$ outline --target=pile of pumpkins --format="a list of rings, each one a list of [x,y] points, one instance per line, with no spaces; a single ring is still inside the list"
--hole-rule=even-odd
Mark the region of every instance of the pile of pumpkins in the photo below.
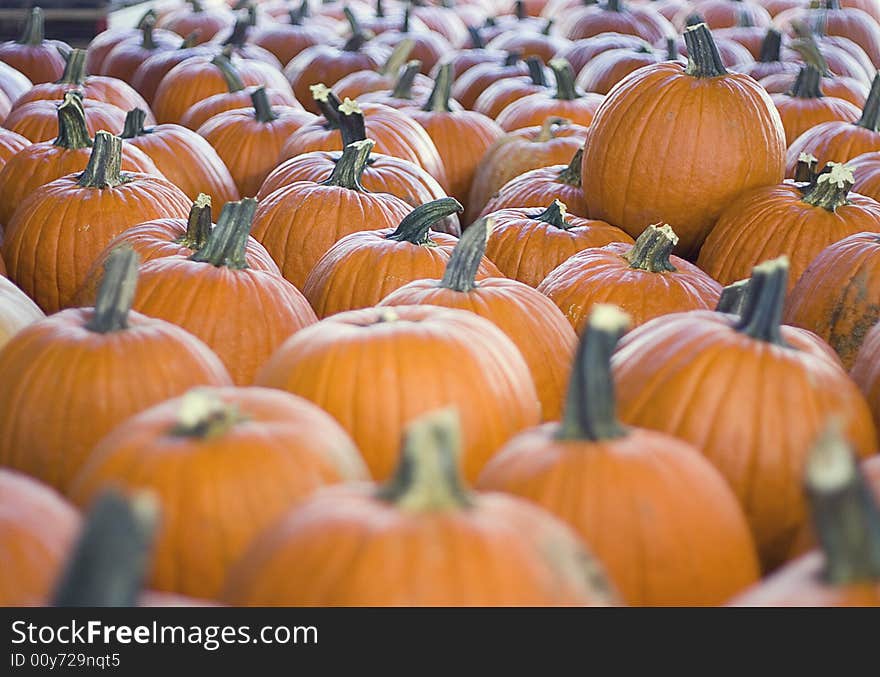
[[[0,46],[0,605],[88,604],[367,605],[880,605],[880,0],[463,0],[164,1],[146,13],[136,27],[107,29],[82,50],[44,36],[41,9],[32,9],[19,39]]]

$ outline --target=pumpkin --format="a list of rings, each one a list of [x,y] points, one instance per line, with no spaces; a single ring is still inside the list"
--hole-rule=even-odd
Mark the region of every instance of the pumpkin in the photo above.
[[[0,274],[0,349],[21,329],[45,316],[36,304],[14,284]]]
[[[65,64],[64,54],[71,48],[65,43],[54,40],[44,40],[44,22],[42,10],[38,7],[33,7],[29,13],[20,38],[16,41],[0,43],[0,60],[20,72],[34,84],[53,82],[63,75]]]
[[[491,84],[479,95],[474,104],[473,110],[490,118],[495,119],[510,104],[526,96],[546,90],[547,84],[544,63],[537,57],[527,57],[526,62],[530,75],[502,79]]]
[[[568,164],[553,165],[527,171],[504,184],[488,201],[482,211],[481,216],[503,209],[515,208],[533,205],[544,205],[556,199],[565,204],[568,211],[574,216],[586,218],[587,208],[582,188],[581,171],[583,148],[579,148]],[[621,232],[627,242],[632,239]]]
[[[291,134],[314,119],[313,115],[301,109],[284,106],[271,106],[265,87],[260,86],[251,92],[252,107],[222,112],[206,121],[197,131],[213,148],[229,169],[239,193],[246,196],[254,196],[269,173],[275,168],[281,148]]]
[[[186,0],[186,4],[170,11],[158,19],[157,26],[174,32],[181,36],[188,36],[194,33],[197,43],[203,43],[212,40],[220,31],[231,26],[234,22],[234,16],[228,8],[222,6],[204,7],[200,0]]]
[[[116,26],[105,30],[97,34],[88,44],[86,62],[86,71],[93,74],[100,74],[102,70],[102,64],[107,55],[119,44],[125,41],[142,40],[143,36],[142,31],[145,24],[149,22],[154,25],[158,15],[155,10],[150,8],[140,17],[136,25],[132,27],[124,27]]]
[[[32,144],[29,140],[22,136],[10,130],[4,128],[0,128],[0,172],[9,160],[20,151]],[[1,224],[3,219],[0,219]]]
[[[266,50],[275,56],[281,64],[286,64],[307,48],[326,42],[326,32],[319,26],[303,20],[310,16],[309,4],[308,0],[304,0],[298,7],[290,9],[288,15],[289,23],[273,22],[255,27],[249,37],[251,43]]]
[[[58,119],[58,108],[64,100],[36,100],[13,110],[4,122],[3,126],[27,138],[33,143],[49,141],[59,136]],[[116,106],[91,100],[85,100],[81,102],[84,112],[88,134],[93,135],[100,131],[112,131],[116,133],[122,130],[125,118],[125,112]]]
[[[747,13],[740,16],[736,25],[725,28],[717,29],[713,31],[716,38],[722,40],[729,40],[737,43],[744,47],[750,54],[754,60],[759,59],[761,51],[762,44],[766,36],[767,26],[754,25]]]
[[[394,88],[401,70],[406,65],[413,46],[412,40],[403,40],[395,46],[387,60],[376,69],[368,69],[354,72],[347,75],[335,83],[333,88],[338,97],[342,99],[347,98],[354,100],[365,94]]]
[[[556,89],[552,93],[548,90],[526,96],[510,104],[498,114],[497,121],[501,128],[508,131],[539,125],[547,118],[553,116],[564,118],[588,128],[604,97],[598,94],[581,92],[575,85],[575,75],[569,63],[560,59],[552,59],[549,64],[556,81]]]
[[[260,201],[254,218],[253,236],[264,245],[277,263],[286,279],[301,289],[308,274],[317,262],[333,244],[346,235],[361,230],[393,227],[412,210],[407,203],[389,194],[366,192],[360,184],[360,178],[365,168],[374,142],[365,139],[348,145],[328,178],[322,182],[298,181],[273,192]]]
[[[494,224],[489,235],[486,249],[487,255],[506,277],[520,281],[532,287],[537,287],[551,271],[582,249],[601,247],[613,242],[633,243],[632,238],[622,231],[604,222],[585,219],[569,214],[565,203],[555,198],[546,208],[508,208],[489,213]]]
[[[869,85],[852,78],[836,77],[825,74],[820,81],[821,91],[827,96],[842,99],[851,103],[860,108],[865,105],[870,89]],[[791,90],[796,81],[798,72],[784,72],[761,78],[759,82],[769,94],[785,93]]]
[[[788,176],[793,176],[798,158],[804,152],[816,157],[819,168],[830,162],[845,162],[861,154],[874,151],[880,151],[880,72],[873,81],[870,93],[861,114],[860,118],[854,122],[836,121],[826,122],[813,127],[796,138],[789,147],[786,156],[786,170]]]
[[[557,53],[556,57],[567,60],[575,73],[579,73],[596,57],[607,50],[626,49],[639,50],[640,48],[651,49],[651,44],[637,36],[613,32],[610,32],[574,41]]]
[[[478,97],[492,84],[503,79],[529,75],[529,68],[518,53],[506,53],[500,61],[480,63],[455,77],[452,92],[452,97],[468,110],[473,110]]]
[[[131,78],[131,84],[144,98],[149,104],[153,105],[157,90],[163,78],[177,65],[196,56],[201,56],[211,58],[215,57],[215,51],[205,46],[195,46],[195,35],[185,39],[179,48],[175,50],[160,51],[147,58],[137,69]]]
[[[765,571],[783,562],[806,516],[804,500],[798,486],[809,445],[830,416],[839,416],[860,456],[876,452],[876,434],[866,402],[827,345],[809,331],[780,325],[787,275],[787,263],[784,258],[755,266],[745,306],[740,316],[709,312],[676,313],[657,318],[631,331],[622,341],[612,360],[622,422],[669,433],[693,444],[721,471],[739,499],[747,515]],[[785,425],[766,424],[775,417]]]
[[[252,383],[255,374],[283,341],[317,319],[303,295],[276,272],[249,268],[246,257],[246,249],[256,203],[252,198],[238,203],[227,203],[217,225],[209,234],[204,246],[187,258],[179,256],[160,257],[140,266],[138,289],[132,307],[145,315],[166,320],[183,328],[203,341],[220,357],[236,384],[247,385]],[[223,307],[221,318],[203,311],[208,307]],[[255,312],[271,307],[271,312],[260,313],[260,322],[251,321]]]
[[[391,87],[365,93],[359,99],[359,103],[378,103],[400,110],[418,108],[429,96],[434,87],[434,81],[429,77],[421,73],[422,65],[419,60],[409,60],[401,69],[396,80]],[[452,110],[459,111],[464,109],[458,102],[451,100],[450,104]]]
[[[251,43],[250,36],[257,21],[257,7],[251,3],[241,12],[231,28],[222,31],[215,36],[212,42],[218,43],[231,54],[246,60],[260,63],[277,72],[283,68],[283,64],[270,52],[257,45]]]
[[[155,20],[148,18],[139,23],[140,33],[137,39],[124,40],[115,45],[102,61],[100,75],[114,78],[127,83],[131,83],[134,73],[143,62],[158,51],[172,50],[178,48],[181,43],[181,37],[170,31],[155,28]]]
[[[464,48],[469,43],[469,35],[464,18],[468,15],[461,15],[458,7],[438,5],[429,5],[422,0],[418,0],[410,5],[412,17],[422,22],[429,31],[442,35],[456,50]]]
[[[557,165],[568,161],[582,147],[589,133],[588,128],[572,124],[561,118],[549,117],[539,126],[520,129],[506,134],[500,138],[488,149],[477,167],[471,187],[465,214],[465,222],[472,222],[483,212],[490,199],[509,181],[530,170]]]
[[[609,32],[636,35],[652,44],[675,34],[671,23],[648,5],[634,4],[626,6],[622,0],[607,0],[603,3],[583,6],[567,14],[560,23],[560,29],[565,36],[572,40],[587,38]]]
[[[23,74],[11,66],[0,60],[0,89],[6,96],[11,104],[33,87],[33,83]]]
[[[718,605],[759,578],[759,566],[748,524],[737,500],[719,472],[690,445],[671,436],[641,428],[624,427],[616,418],[610,362],[614,346],[627,327],[629,318],[614,306],[596,305],[590,315],[575,358],[562,421],[527,430],[510,440],[483,470],[476,485],[481,489],[501,491],[533,501],[566,522],[593,548],[625,602],[631,605]]]
[[[405,217],[396,228],[355,232],[342,238],[321,257],[309,274],[303,287],[303,292],[320,319],[339,312],[373,306],[394,290],[414,280],[441,276],[457,242],[454,236],[443,233],[430,233],[429,229],[440,218],[462,210],[462,206],[453,198],[445,197],[418,207]],[[480,277],[500,275],[494,264],[484,259],[481,264]]]
[[[789,60],[802,61],[815,67],[824,74],[852,78],[869,86],[876,71],[870,59],[860,47],[846,38],[820,35],[814,34],[808,27],[799,25],[797,32],[798,37],[789,43],[785,58]]]
[[[375,43],[389,49],[393,49],[397,45],[406,40],[412,43],[411,57],[422,62],[422,73],[427,75],[438,64],[454,51],[452,46],[442,34],[428,30],[412,30],[410,25],[411,21],[411,5],[407,4],[402,14],[398,28],[381,32],[375,37]]]
[[[540,405],[527,363],[511,340],[489,321],[465,311],[427,306],[403,306],[355,310],[331,316],[289,338],[263,367],[254,382],[258,385],[279,388],[307,398],[334,416],[352,436],[375,478],[386,479],[394,468],[394,447],[405,426],[419,415],[438,407],[458,405],[463,418],[463,473],[473,479],[486,462],[509,437],[540,419]],[[379,386],[383,397],[351,397],[365,383],[371,383],[369,393]]]
[[[216,207],[214,213],[218,217],[222,204],[239,199],[238,190],[227,166],[208,141],[197,133],[179,125],[169,124],[146,127],[146,114],[140,109],[132,109],[127,115],[121,136],[128,146],[132,146],[144,152],[156,165],[161,173],[193,200],[203,193],[211,196]]]
[[[865,335],[853,362],[851,374],[869,403],[874,417],[875,424],[880,426],[880,373],[878,356],[880,356],[880,331],[876,323]]]
[[[499,493],[475,493],[464,486],[457,467],[459,441],[454,412],[442,412],[422,418],[408,427],[395,476],[382,484],[356,483],[323,489],[290,511],[278,524],[257,539],[231,571],[221,599],[233,605],[360,606],[424,606],[567,605],[608,606],[617,600],[600,567],[570,529],[526,501]]]
[[[750,77],[728,72],[722,64],[708,28],[703,23],[685,31],[689,54],[687,67],[670,61],[646,67],[633,74],[610,93],[596,113],[584,155],[582,177],[590,217],[610,222],[636,237],[646,223],[662,220],[674,224],[679,239],[678,250],[682,256],[694,256],[722,210],[739,194],[750,188],[777,183],[782,179],[785,143],[781,120],[767,93]],[[663,168],[668,161],[675,167],[686,167],[687,178],[666,177]],[[709,144],[720,152],[706,152],[705,144]]]
[[[801,70],[790,92],[783,94],[773,94],[771,97],[779,113],[785,132],[787,145],[792,144],[796,138],[816,125],[833,121],[854,122],[860,118],[860,110],[848,101],[834,97],[823,96],[820,86],[821,74],[813,65],[804,65]]]
[[[163,402],[137,414],[102,439],[72,484],[69,492],[75,503],[85,507],[108,485],[127,493],[149,492],[161,513],[152,566],[146,574],[152,589],[211,599],[218,596],[228,570],[253,539],[296,503],[320,487],[342,481],[365,480],[369,475],[348,435],[329,415],[303,399],[273,389],[221,387],[195,389],[178,398]]]
[[[732,601],[731,606],[880,607],[880,506],[848,442],[834,429],[824,434],[811,449],[807,462],[804,482],[812,520],[820,545],[819,549],[797,559]]]
[[[560,414],[563,393],[576,339],[575,334],[560,311],[544,296],[525,284],[496,275],[487,277],[484,272],[486,240],[492,227],[493,216],[478,221],[467,229],[453,251],[440,278],[429,276],[408,283],[389,294],[378,305],[382,306],[429,305],[467,310],[488,319],[505,333],[520,350],[531,372],[541,404],[543,420],[557,420]]]
[[[669,50],[665,52],[660,50],[655,50],[645,43],[634,49],[613,49],[602,52],[589,62],[578,74],[575,84],[587,92],[604,95],[608,93],[610,89],[632,72],[642,67],[664,61],[677,61],[679,57],[674,42],[670,41]]]
[[[466,26],[469,36],[469,43],[468,48],[455,51],[444,63],[452,64],[454,80],[456,82],[470,69],[480,64],[493,63],[500,63],[507,59],[506,54],[498,50],[486,48],[486,40],[483,34],[485,26],[471,25]],[[465,6],[459,4],[459,11]]]
[[[32,478],[6,468],[0,468],[0,555],[4,564],[0,573],[0,603],[4,606],[27,606],[38,602],[47,596],[63,564],[64,559],[79,530],[80,519],[76,510],[55,491]]]
[[[860,155],[847,162],[847,166],[852,170],[854,179],[853,189],[857,193],[871,197],[876,200],[880,200],[880,151],[874,151]]]
[[[0,386],[0,464],[30,474],[64,491],[97,442],[115,426],[142,409],[182,393],[196,385],[229,385],[230,379],[220,360],[200,341],[175,325],[129,311],[136,284],[137,257],[131,250],[121,250],[109,259],[95,308],[68,309],[24,327],[0,351],[0,363],[4,377]],[[66,387],[70,397],[58,398],[58,387]],[[145,364],[151,367],[153,378],[144,373]]]
[[[569,40],[555,33],[555,20],[549,18],[544,24],[540,31],[505,31],[488,42],[487,47],[491,49],[496,49],[508,52],[516,52],[521,54],[523,58],[536,57],[548,63],[561,50],[566,48],[570,44]]]
[[[762,5],[756,2],[737,0],[699,0],[694,3],[693,9],[687,8],[682,9],[672,21],[675,26],[682,29],[686,26],[689,16],[695,11],[699,14],[700,20],[712,29],[721,29],[736,26],[743,20],[747,21],[752,25],[765,27],[771,24],[771,15]]]
[[[592,309],[598,303],[613,303],[629,314],[635,327],[664,314],[714,308],[720,296],[722,286],[696,266],[670,254],[679,239],[669,225],[651,226],[646,228],[633,245],[615,241],[600,248],[590,248],[579,251],[552,270],[537,287],[538,291],[548,296],[567,317],[578,335],[584,331]]]
[[[142,173],[121,172],[122,140],[105,132],[98,132],[88,163],[83,172],[62,177],[37,189],[22,202],[6,224],[6,237],[2,247],[2,253],[12,279],[46,312],[51,313],[68,306],[81,285],[94,259],[113,237],[132,225],[155,218],[170,217],[186,217],[190,204],[185,194],[165,179]],[[58,256],[58,250],[69,253],[63,257]]]

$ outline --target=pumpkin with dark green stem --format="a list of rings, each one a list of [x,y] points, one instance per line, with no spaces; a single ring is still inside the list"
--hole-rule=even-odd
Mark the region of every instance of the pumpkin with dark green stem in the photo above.
[[[134,73],[143,62],[154,54],[162,51],[173,50],[179,47],[181,43],[181,37],[170,31],[156,28],[155,20],[148,16],[140,22],[138,39],[123,40],[111,49],[101,63],[100,75],[117,79],[122,82],[131,83]]]
[[[784,258],[756,265],[741,316],[710,312],[677,313],[657,318],[631,331],[621,342],[612,361],[622,422],[669,433],[693,444],[720,470],[738,497],[748,517],[765,570],[783,563],[807,515],[799,485],[809,445],[831,416],[838,416],[860,457],[876,453],[877,438],[868,405],[827,344],[806,330],[780,324],[786,287],[787,263]]]
[[[503,79],[491,84],[482,92],[474,103],[473,110],[494,120],[510,104],[519,99],[532,94],[543,91],[548,87],[546,69],[542,60],[534,55],[525,59],[529,72],[528,76],[523,76]]]
[[[759,578],[759,566],[748,524],[735,496],[717,470],[690,445],[664,433],[622,426],[616,418],[610,359],[618,339],[628,327],[628,317],[614,306],[596,305],[592,311],[575,359],[562,421],[527,430],[510,440],[483,470],[476,485],[483,490],[497,490],[525,498],[545,508],[575,529],[601,560],[624,601],[631,605],[718,605]]]
[[[422,65],[419,60],[409,60],[401,69],[396,80],[389,88],[367,92],[359,97],[359,101],[363,103],[379,103],[399,110],[410,109],[417,109],[423,102],[427,100],[434,88],[434,81],[429,77],[421,73]],[[449,104],[452,110],[460,111],[464,108],[456,101],[451,99]],[[439,64],[443,66],[447,64]]]
[[[651,226],[646,228],[633,245],[615,241],[600,248],[588,248],[576,253],[550,272],[536,288],[559,306],[579,335],[584,330],[593,306],[600,303],[610,303],[618,306],[630,315],[635,327],[664,314],[714,308],[721,293],[721,285],[696,266],[670,253],[679,240],[669,225]]]
[[[146,59],[138,68],[133,75],[131,84],[144,98],[152,106],[157,90],[162,80],[174,67],[195,56],[212,58],[216,51],[206,46],[199,46],[195,45],[197,36],[191,35],[184,39],[180,47],[175,50],[161,51]]]
[[[42,10],[38,7],[33,7],[29,13],[20,38],[16,41],[0,43],[0,60],[20,72],[35,84],[53,82],[63,75],[65,64],[64,54],[71,49],[67,44],[56,40],[44,40],[44,22]]]
[[[502,53],[500,58],[495,61],[487,61],[475,65],[463,73],[456,75],[452,91],[452,97],[468,110],[473,110],[475,104],[480,95],[492,84],[503,79],[529,75],[529,69],[519,52]]]
[[[253,44],[263,48],[271,53],[283,64],[287,64],[301,52],[308,48],[326,41],[326,33],[321,27],[305,20],[310,16],[309,1],[303,0],[298,6],[289,10],[288,15],[288,23],[274,22],[266,22],[254,28],[248,39]]]

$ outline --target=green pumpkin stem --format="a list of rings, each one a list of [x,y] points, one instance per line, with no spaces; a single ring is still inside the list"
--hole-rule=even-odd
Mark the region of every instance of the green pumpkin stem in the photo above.
[[[63,102],[58,106],[58,121],[59,133],[53,144],[58,147],[70,150],[92,147],[92,140],[88,131],[81,97],[78,92],[69,91],[65,93]]]
[[[422,416],[407,426],[404,435],[403,448],[399,463],[392,478],[376,491],[376,498],[392,504],[399,510],[418,512],[453,510],[469,507],[474,502],[463,481],[459,464],[461,445],[461,431],[457,412],[447,409]]]
[[[470,37],[472,49],[485,49],[486,44],[478,27],[474,26],[468,26],[467,29]]]
[[[567,185],[578,187],[582,186],[582,163],[584,151],[583,145],[576,152],[568,166],[559,173],[558,180]]]
[[[274,111],[268,97],[265,87],[261,85],[252,91],[250,96],[255,113],[255,117],[257,121],[266,124],[278,119],[278,115]]]
[[[148,572],[159,515],[157,501],[149,494],[143,492],[128,498],[112,489],[101,494],[90,509],[81,532],[51,596],[51,606],[56,607],[133,607],[137,605]]]
[[[815,532],[824,556],[823,580],[830,585],[839,586],[863,583],[876,585],[880,578],[880,508],[876,497],[847,441],[842,436],[839,422],[834,421],[815,444],[808,457],[805,476],[806,494]]]
[[[693,27],[705,23],[705,19],[701,14],[697,12],[693,12],[686,17],[685,22],[685,27]]]
[[[206,244],[212,228],[211,211],[212,202],[209,195],[200,193],[191,206],[187,222],[186,232],[174,241],[180,245],[194,251],[202,249]]]
[[[85,67],[86,61],[86,50],[73,48],[70,52],[67,58],[65,68],[60,79],[54,84],[64,84],[76,86],[81,86],[85,81],[87,76]]]
[[[204,246],[188,258],[193,261],[208,263],[216,267],[226,267],[233,270],[242,270],[247,269],[246,250],[257,202],[254,198],[246,198],[238,202],[225,203],[217,224],[211,231]]]
[[[445,197],[418,206],[404,218],[393,233],[387,236],[387,239],[400,242],[407,242],[417,245],[423,245],[432,243],[427,233],[432,225],[446,217],[463,211],[463,207],[455,198]]]
[[[615,12],[624,12],[623,0],[607,0],[604,10],[608,11]]]
[[[414,46],[414,41],[410,38],[405,38],[396,45],[378,73],[387,77],[395,77],[406,63],[411,52]]]
[[[82,172],[78,181],[78,186],[102,189],[115,187],[129,181],[130,177],[121,171],[122,153],[122,139],[104,131],[99,131],[95,137],[90,157],[86,169]]]
[[[237,69],[232,63],[228,55],[224,53],[219,53],[210,61],[214,66],[218,68],[226,84],[227,88],[230,93],[234,93],[243,90],[245,86]]]
[[[859,126],[874,132],[880,131],[880,71],[875,76],[860,119],[855,123]]]
[[[634,245],[627,253],[623,254],[623,258],[629,262],[631,268],[656,273],[677,271],[675,267],[670,260],[670,256],[679,239],[668,224],[658,225],[649,225],[637,238]]]
[[[343,12],[351,30],[351,36],[342,47],[343,51],[354,52],[359,51],[368,40],[370,36],[362,28],[350,7],[345,6]]]
[[[485,253],[488,237],[493,225],[491,217],[483,217],[464,230],[449,259],[439,286],[443,288],[459,292],[469,292],[477,287],[476,277]]]
[[[375,144],[369,138],[346,145],[330,176],[322,185],[343,187],[352,190],[361,191],[365,190],[361,184],[360,179],[368,163],[370,154]]]
[[[540,57],[534,56],[530,56],[525,61],[529,72],[529,76],[533,84],[537,86],[546,87],[547,83],[545,75],[545,67]]]
[[[176,436],[203,439],[208,439],[222,436],[238,423],[243,422],[245,418],[236,407],[226,403],[214,392],[209,388],[194,388],[183,395],[180,401],[176,423],[170,434]]]
[[[753,19],[749,11],[741,10],[737,14],[737,27],[749,28],[755,26]]]
[[[800,70],[795,82],[790,90],[789,95],[793,97],[805,99],[815,99],[824,97],[821,91],[821,75],[820,71],[810,64],[806,64]]]
[[[783,306],[786,294],[789,265],[788,258],[784,256],[754,266],[749,282],[749,290],[738,322],[734,328],[738,331],[754,339],[781,346],[785,346],[781,333]]]
[[[574,100],[581,97],[581,93],[577,89],[575,82],[575,74],[571,65],[566,59],[552,59],[548,64],[555,78],[556,88],[554,99],[568,101]]]
[[[848,203],[848,195],[854,184],[854,178],[852,170],[842,163],[826,163],[825,171],[817,176],[813,185],[801,199],[811,205],[823,208],[830,212],[834,212],[839,207]]]
[[[807,33],[790,42],[790,48],[798,53],[802,58],[805,64],[813,66],[823,76],[828,74],[828,67],[827,62],[810,30],[806,28]]]
[[[155,18],[148,20],[142,20],[142,21],[139,27],[141,31],[141,47],[145,50],[151,51],[156,50],[158,46],[154,38],[154,31],[156,22]]]
[[[190,6],[193,13],[201,13],[205,11],[203,6],[200,0],[185,0]]]
[[[706,24],[702,23],[695,26],[687,28],[684,33],[684,37],[688,52],[688,63],[686,71],[689,75],[700,78],[718,77],[727,73],[713,38]]]
[[[123,129],[120,135],[122,139],[133,139],[148,133],[145,128],[146,112],[138,107],[128,112],[126,116]]]
[[[572,227],[567,221],[567,206],[557,198],[546,209],[535,216],[531,217],[533,220],[543,222],[563,230],[567,230]]]
[[[248,8],[248,15],[244,18],[237,18],[229,35],[222,44],[225,46],[231,46],[237,49],[241,48],[246,44],[248,30],[254,25],[256,8],[252,6]]]
[[[781,60],[782,34],[780,31],[774,28],[769,28],[763,40],[760,48],[758,62],[765,63],[777,62]]]
[[[444,63],[439,68],[432,91],[426,103],[422,108],[423,111],[438,112],[451,112],[450,103],[453,76],[452,71],[452,63]]]
[[[716,312],[739,315],[742,313],[748,293],[750,283],[750,279],[744,279],[730,284],[724,287],[715,308]]]
[[[25,23],[22,33],[17,43],[21,45],[38,46],[42,44],[44,39],[44,19],[41,7],[33,7],[30,12]]]
[[[340,107],[339,116],[339,127],[342,138],[342,143],[344,147],[352,143],[366,139],[365,119],[363,113],[357,105],[351,102],[352,105],[344,106]]]
[[[508,51],[502,63],[502,67],[512,67],[516,65],[522,58],[522,53],[519,51]]]
[[[411,4],[407,4],[403,14],[402,19],[401,25],[398,32],[405,34],[410,32],[410,26]]]
[[[290,25],[302,25],[304,19],[310,16],[311,12],[310,11],[309,0],[302,0],[299,6],[291,9],[289,12]]]
[[[421,70],[422,62],[418,60],[411,60],[404,66],[403,70],[401,70],[391,94],[393,98],[409,100],[413,100],[412,89],[415,79]]]
[[[673,37],[666,38],[666,61],[677,61],[680,55],[678,49],[678,43],[677,39]]]
[[[376,0],[375,7],[375,18],[383,18],[387,15],[384,10],[384,4],[382,0]]]
[[[515,5],[515,16],[518,21],[524,20],[528,18],[528,13],[525,4],[524,0],[516,0]]]
[[[118,248],[110,253],[105,263],[103,275],[97,295],[93,313],[86,327],[90,331],[103,334],[124,330],[128,327],[128,315],[132,305],[137,283],[139,256],[132,248]]]
[[[556,436],[560,440],[600,441],[618,438],[627,435],[626,430],[617,419],[613,380],[611,370],[611,357],[620,338],[630,325],[630,318],[614,305],[597,304],[591,311],[586,328],[576,351],[561,423]]]
[[[157,21],[158,17],[155,9],[152,8],[147,10],[140,18],[135,27],[138,30],[142,30],[145,24],[151,21],[154,23]]]

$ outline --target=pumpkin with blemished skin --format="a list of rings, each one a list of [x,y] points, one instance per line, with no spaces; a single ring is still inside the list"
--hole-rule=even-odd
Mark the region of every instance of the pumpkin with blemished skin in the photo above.
[[[59,133],[57,108],[64,102],[60,100],[36,100],[13,110],[3,123],[3,126],[27,138],[33,143],[49,141],[57,137]],[[122,109],[109,104],[87,99],[82,102],[85,114],[86,124],[89,134],[93,136],[100,131],[108,131],[115,134],[121,132],[124,125],[125,113]]]
[[[19,71],[36,85],[57,80],[62,75],[65,65],[65,59],[61,50],[69,51],[70,47],[65,43],[55,40],[44,40],[44,23],[42,11],[39,7],[33,7],[30,11],[21,36],[18,40],[0,43],[0,60]]]

